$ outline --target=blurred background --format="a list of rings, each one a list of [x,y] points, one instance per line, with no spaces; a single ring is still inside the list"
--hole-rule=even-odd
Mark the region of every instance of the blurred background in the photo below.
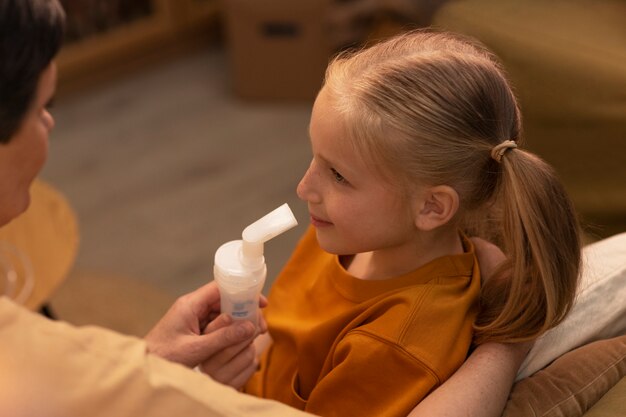
[[[80,237],[79,250],[71,272],[48,303],[55,315],[76,324],[97,324],[142,337],[177,297],[212,279],[213,254],[222,243],[239,238],[244,227],[284,202],[289,203],[301,225],[266,244],[268,288],[308,223],[307,207],[295,197],[295,188],[311,159],[307,133],[310,109],[329,57],[342,48],[366,45],[404,30],[432,26],[476,36],[500,56],[518,94],[525,119],[525,145],[553,164],[569,191],[585,225],[588,242],[626,230],[626,3],[620,0],[322,0],[63,0],[68,16],[67,41],[59,57],[59,86],[53,112],[57,124],[52,136],[51,155],[41,178],[62,192],[76,213]]]

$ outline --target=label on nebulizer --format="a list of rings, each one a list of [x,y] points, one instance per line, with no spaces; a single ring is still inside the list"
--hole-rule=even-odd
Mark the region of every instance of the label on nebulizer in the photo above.
[[[249,291],[230,293],[226,292],[221,295],[222,305],[222,312],[230,315],[236,319],[250,319],[255,314],[258,304],[258,294],[256,290]]]

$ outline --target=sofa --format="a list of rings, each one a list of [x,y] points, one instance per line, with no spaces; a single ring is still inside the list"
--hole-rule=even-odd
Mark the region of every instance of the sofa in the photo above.
[[[538,154],[554,166],[572,197],[588,233],[595,238],[603,238],[626,230],[626,2],[621,0],[449,0],[435,12],[431,26],[474,36],[493,50],[502,61],[520,100],[524,122],[525,146]]]

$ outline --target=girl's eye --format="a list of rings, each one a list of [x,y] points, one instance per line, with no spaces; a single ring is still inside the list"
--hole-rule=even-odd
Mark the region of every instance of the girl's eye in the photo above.
[[[331,170],[334,180],[339,183],[347,183],[347,180],[337,171],[333,168],[331,168]]]

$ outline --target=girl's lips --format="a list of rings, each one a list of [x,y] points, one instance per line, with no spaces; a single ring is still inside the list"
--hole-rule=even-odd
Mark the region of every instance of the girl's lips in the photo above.
[[[325,221],[313,215],[310,215],[312,225],[316,227],[326,227],[334,225],[330,222]]]

